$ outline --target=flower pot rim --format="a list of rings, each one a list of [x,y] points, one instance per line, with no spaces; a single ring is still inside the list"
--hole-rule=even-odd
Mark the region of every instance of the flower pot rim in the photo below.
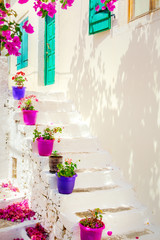
[[[56,174],[57,178],[63,178],[70,179],[74,177],[74,178],[78,176],[77,173],[71,177],[67,177],[63,176],[58,177],[57,171]]]
[[[43,137],[35,139],[38,141],[45,141],[43,142],[48,141],[53,141],[54,143],[54,139],[43,139]]]
[[[40,112],[37,110],[28,110],[22,109],[22,112]]]
[[[56,156],[52,155],[51,155],[48,157],[55,158],[63,158],[63,156],[61,155]]]
[[[87,231],[93,231],[94,232],[105,229],[105,225],[102,221],[103,225],[103,226],[99,228],[92,228],[83,226],[79,221],[79,226],[83,229]],[[82,220],[81,218],[80,222]]]
[[[17,89],[27,88],[25,86],[21,87],[16,86],[12,86],[12,88],[19,88]]]

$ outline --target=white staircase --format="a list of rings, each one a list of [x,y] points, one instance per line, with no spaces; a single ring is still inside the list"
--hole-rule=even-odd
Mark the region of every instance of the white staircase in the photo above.
[[[62,153],[63,159],[72,157],[73,161],[81,160],[78,164],[78,175],[73,193],[69,195],[62,195],[58,193],[56,185],[56,179],[55,174],[49,174],[48,157],[38,157],[36,144],[32,144],[32,134],[35,126],[24,126],[22,118],[22,114],[16,107],[17,102],[11,99],[9,100],[11,129],[10,149],[15,150],[10,152],[10,158],[15,157],[18,163],[17,171],[19,184],[26,189],[32,204],[32,208],[40,215],[44,225],[50,232],[50,240],[80,240],[78,222],[82,218],[87,214],[88,209],[99,208],[103,209],[104,213],[103,220],[106,226],[103,232],[103,240],[110,239],[114,240],[123,239],[136,239],[137,236],[142,240],[160,240],[160,229],[152,225],[149,220],[147,210],[137,200],[135,193],[130,185],[126,183],[120,171],[111,162],[109,154],[101,149],[96,138],[90,135],[87,125],[83,122],[79,113],[75,111],[75,107],[66,99],[64,93],[58,93],[50,94],[29,92],[28,95],[35,94],[40,100],[37,104],[37,109],[39,110],[37,122],[40,130],[48,126],[52,127],[59,126],[64,128],[60,143],[55,143],[54,148]],[[113,235],[109,238],[106,231],[112,231]]]

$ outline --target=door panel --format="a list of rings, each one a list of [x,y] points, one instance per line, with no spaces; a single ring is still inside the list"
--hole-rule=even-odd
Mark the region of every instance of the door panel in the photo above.
[[[46,18],[45,27],[45,85],[50,85],[54,83],[55,81],[55,18],[51,18],[47,16]]]

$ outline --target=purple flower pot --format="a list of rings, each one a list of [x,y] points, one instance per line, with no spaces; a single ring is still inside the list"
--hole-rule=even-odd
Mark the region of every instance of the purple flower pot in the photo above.
[[[81,240],[101,240],[102,232],[105,227],[105,223],[103,227],[94,229],[83,226],[80,222],[79,224],[80,228],[80,234]]]
[[[25,91],[26,87],[24,87],[20,88],[16,86],[12,86],[12,90],[13,98],[16,100],[21,100],[19,99],[24,98],[25,94]]]
[[[50,156],[52,153],[53,148],[54,140],[46,140],[41,137],[42,138],[37,139],[38,145],[38,151],[40,156]]]
[[[22,110],[23,114],[23,118],[25,125],[35,125],[36,123],[37,115],[38,111],[32,110]]]
[[[56,174],[57,178],[57,182],[58,188],[59,193],[64,194],[71,194],[74,188],[75,182],[75,180],[77,176],[77,174],[76,174],[72,177],[63,177],[65,176],[58,177],[57,172]]]

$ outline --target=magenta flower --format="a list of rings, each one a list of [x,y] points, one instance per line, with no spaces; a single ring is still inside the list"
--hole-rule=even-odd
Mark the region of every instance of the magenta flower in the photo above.
[[[96,11],[98,12],[100,8],[100,5],[97,5],[95,8]]]
[[[37,15],[41,17],[43,14],[40,10],[38,13],[37,11]]]
[[[6,3],[6,8],[10,8],[12,6],[8,3]]]
[[[112,236],[112,231],[108,231],[107,234],[108,236]]]
[[[115,5],[113,4],[118,0],[113,0],[107,3],[107,7],[109,11],[113,11],[115,9]]]
[[[10,39],[11,33],[11,31],[7,30],[6,31],[2,31],[2,36],[8,38],[6,39]]]
[[[30,0],[18,0],[19,5],[20,4],[24,4],[28,2]]]
[[[34,33],[34,29],[33,29],[33,26],[31,24],[28,24],[28,20],[24,23],[24,25],[21,27],[26,30],[25,31],[30,34]],[[28,24],[28,25],[27,24]]]
[[[102,10],[105,10],[107,8],[104,6],[102,6]]]
[[[106,0],[101,0],[101,3],[105,3]]]

